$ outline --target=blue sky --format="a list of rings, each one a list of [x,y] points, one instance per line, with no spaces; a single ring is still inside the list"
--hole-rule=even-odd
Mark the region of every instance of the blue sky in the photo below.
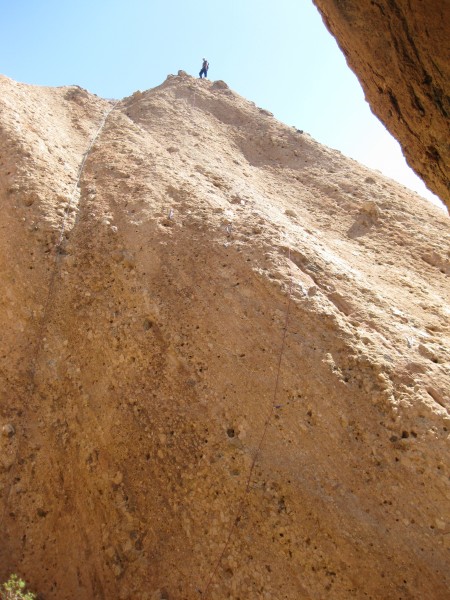
[[[55,86],[77,84],[105,98],[119,98],[159,85],[168,75],[182,69],[193,75],[198,75],[203,55],[210,61],[210,79],[224,79],[235,91],[274,113],[279,120],[305,130],[319,141],[393,178],[430,199],[435,198],[407,166],[398,144],[371,113],[360,86],[310,0],[185,0],[0,0],[2,12],[0,24],[0,72],[18,81],[41,85]]]

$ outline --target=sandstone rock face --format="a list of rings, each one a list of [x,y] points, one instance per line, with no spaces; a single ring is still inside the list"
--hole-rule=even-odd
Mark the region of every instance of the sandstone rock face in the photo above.
[[[314,0],[322,15],[324,21],[345,54],[348,63],[359,79],[372,110],[398,140],[409,164],[433,192],[437,194],[450,210],[450,60],[450,3],[436,0]]]
[[[286,126],[225,86],[180,74],[154,89],[113,104],[77,88],[36,88],[0,78],[1,322],[0,351],[0,578],[18,571],[46,599],[335,599],[443,599],[448,590],[450,528],[448,471],[449,399],[449,220],[440,210],[395,183]]]

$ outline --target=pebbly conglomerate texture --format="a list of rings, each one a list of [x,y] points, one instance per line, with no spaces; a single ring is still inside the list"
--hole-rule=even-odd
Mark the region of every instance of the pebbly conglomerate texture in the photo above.
[[[0,236],[1,315],[0,358],[0,578],[19,572],[44,599],[318,599],[443,599],[448,592],[449,504],[448,456],[449,414],[449,235],[447,215],[414,193],[284,125],[219,82],[198,81],[181,72],[156,88],[113,104],[75,87],[51,89],[24,85],[0,77],[0,197],[2,213]]]

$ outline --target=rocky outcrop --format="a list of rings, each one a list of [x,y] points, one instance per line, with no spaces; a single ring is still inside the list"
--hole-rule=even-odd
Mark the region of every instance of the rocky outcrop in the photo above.
[[[416,0],[313,0],[322,14],[325,23],[334,36],[345,55],[348,63],[359,79],[372,110],[398,140],[409,164],[433,192],[450,208],[450,88],[450,40],[449,23],[450,15],[448,3],[437,0],[424,1]]]
[[[45,599],[274,599],[445,598],[448,588],[449,503],[448,470],[449,397],[449,237],[447,217],[440,210],[399,185],[282,124],[220,82],[199,81],[181,73],[158,87],[113,104],[77,88],[37,88],[0,78],[0,197],[2,212],[0,235],[1,318],[0,355],[0,579],[19,572]]]

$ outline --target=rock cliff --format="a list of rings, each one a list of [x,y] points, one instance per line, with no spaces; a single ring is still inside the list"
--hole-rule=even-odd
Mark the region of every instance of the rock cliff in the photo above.
[[[409,164],[435,194],[450,208],[450,87],[450,4],[438,0],[323,0],[313,0],[322,14],[324,21],[343,51],[349,65],[359,78],[372,110],[398,140]]]
[[[45,599],[321,599],[443,599],[448,592],[449,502],[448,458],[449,412],[449,229],[444,213],[405,188],[322,145],[307,134],[277,122],[271,114],[234,93],[224,82],[199,81],[181,72],[156,88],[112,104],[77,87],[39,88],[0,78],[1,319],[0,354],[0,578],[18,571]]]

